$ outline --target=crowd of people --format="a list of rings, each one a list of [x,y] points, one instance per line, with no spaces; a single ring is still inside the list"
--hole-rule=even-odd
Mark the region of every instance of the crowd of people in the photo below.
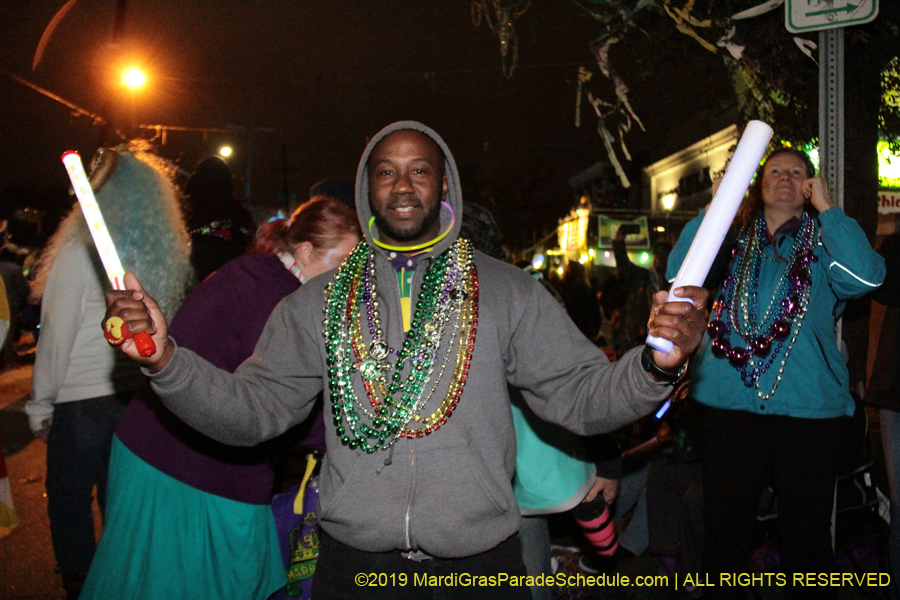
[[[600,282],[579,262],[568,262],[563,277],[549,281],[526,265],[511,265],[490,212],[464,201],[455,158],[441,136],[420,122],[392,123],[369,139],[354,180],[330,180],[288,217],[256,227],[231,193],[229,167],[218,158],[203,160],[182,191],[173,185],[169,166],[142,143],[98,151],[89,178],[127,272],[124,290],[111,290],[78,207],[63,222],[34,269],[31,294],[41,304],[41,329],[28,414],[33,435],[47,443],[47,495],[54,554],[69,599],[284,598],[287,580],[310,579],[313,599],[394,598],[486,597],[481,587],[445,586],[445,576],[510,577],[513,582],[490,588],[490,598],[550,600],[555,568],[551,519],[574,526],[584,574],[604,574],[634,555],[659,556],[661,573],[746,573],[759,538],[757,514],[764,489],[775,490],[780,573],[835,571],[831,526],[835,482],[845,462],[848,419],[860,408],[850,393],[847,366],[833,331],[847,301],[876,291],[889,275],[881,301],[892,303],[890,272],[857,223],[833,203],[805,153],[775,148],[762,163],[706,284],[670,290],[686,302],[667,302],[670,287],[705,214],[688,223],[676,242],[655,244],[651,268],[638,267],[627,258],[624,227],[612,240],[617,269]],[[271,503],[288,449],[323,457],[316,479],[315,521],[293,531],[291,551],[282,551]],[[744,588],[687,586],[685,597],[741,598]],[[838,597],[834,591],[787,586],[786,598]],[[886,425],[897,403],[890,381],[879,392]],[[385,574],[389,585],[360,588],[358,574]],[[93,489],[104,519],[97,546],[91,508]],[[294,552],[315,557],[314,570],[292,570]],[[674,343],[668,354],[643,344],[648,333]],[[153,353],[140,353],[132,336],[145,333],[154,341]],[[891,559],[900,564],[900,536],[892,536]]]

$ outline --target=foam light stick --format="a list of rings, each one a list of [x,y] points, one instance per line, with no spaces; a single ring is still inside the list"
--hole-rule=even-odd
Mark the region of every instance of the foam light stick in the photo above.
[[[115,290],[125,290],[123,268],[95,197],[89,180],[84,170],[80,156],[77,151],[71,150],[62,154],[62,161],[65,166],[77,198],[110,283]],[[150,335],[144,332],[133,335],[129,332],[126,324],[118,317],[111,317],[104,325],[104,335],[111,344],[118,345],[132,337],[141,356],[148,357],[155,353],[156,347]]]
[[[722,180],[670,289],[686,286],[702,286],[729,229],[773,133],[772,128],[764,122],[754,120],[748,123]],[[647,344],[665,353],[671,352],[674,344],[669,340],[648,335],[646,340]],[[691,301],[686,298],[677,297],[671,291],[666,301]]]

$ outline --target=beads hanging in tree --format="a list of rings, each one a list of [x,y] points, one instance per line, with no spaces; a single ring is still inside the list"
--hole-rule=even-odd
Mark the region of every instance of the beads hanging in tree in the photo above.
[[[479,0],[471,2],[471,12],[473,24],[479,26],[483,18],[492,32],[496,34],[500,43],[501,65],[503,73],[506,78],[511,78],[518,62],[518,39],[515,31],[514,22],[526,12],[531,6],[530,0]]]

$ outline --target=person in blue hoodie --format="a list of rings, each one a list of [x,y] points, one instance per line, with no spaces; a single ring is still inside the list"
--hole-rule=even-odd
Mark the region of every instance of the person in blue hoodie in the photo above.
[[[728,268],[713,305],[708,330],[691,370],[691,395],[707,407],[704,429],[704,571],[711,574],[745,572],[754,542],[755,514],[763,487],[773,482],[778,503],[782,569],[786,572],[825,572],[834,570],[830,528],[835,481],[845,419],[854,413],[847,366],[835,339],[835,324],[847,302],[879,287],[885,276],[884,260],[873,250],[860,226],[830,201],[825,181],[816,175],[808,156],[788,147],[773,151],[761,166],[736,219],[737,236]],[[701,223],[703,212],[686,226],[669,258],[667,277],[674,280]],[[705,591],[709,598],[744,597],[742,588],[714,587]],[[815,588],[815,598],[837,597],[835,588]],[[787,588],[788,597],[803,597],[803,588]]]

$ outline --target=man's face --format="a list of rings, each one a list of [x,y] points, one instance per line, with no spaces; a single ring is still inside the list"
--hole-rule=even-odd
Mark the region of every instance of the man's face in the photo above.
[[[448,186],[441,153],[435,142],[423,133],[412,130],[398,130],[384,137],[374,148],[368,159],[368,168],[370,203],[380,234],[380,241],[391,245],[412,246],[434,240],[440,234],[440,203],[447,194]]]

